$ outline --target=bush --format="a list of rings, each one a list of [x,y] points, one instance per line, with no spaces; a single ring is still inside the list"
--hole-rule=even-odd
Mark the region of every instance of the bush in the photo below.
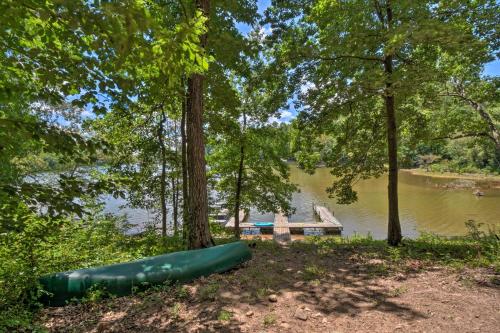
[[[174,236],[164,240],[154,229],[148,230],[140,235],[132,236],[126,236],[127,226],[122,218],[104,214],[98,210],[80,220],[64,220],[54,221],[40,218],[33,214],[23,214],[22,228],[5,232],[0,235],[0,332],[5,331],[9,332],[24,329],[30,331],[36,330],[31,324],[33,313],[40,305],[37,300],[42,291],[38,289],[37,282],[39,277],[43,274],[127,261],[143,257],[165,253],[183,249],[182,239]]]

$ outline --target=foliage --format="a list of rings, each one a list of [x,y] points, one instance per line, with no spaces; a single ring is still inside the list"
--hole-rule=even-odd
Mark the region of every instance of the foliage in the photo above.
[[[490,44],[473,33],[476,27],[470,17],[481,14],[484,20],[479,25],[495,21],[489,11],[497,5],[490,1],[479,1],[473,4],[451,2],[399,1],[355,1],[286,1],[274,3],[267,11],[267,20],[274,30],[268,41],[273,45],[272,59],[274,67],[279,70],[285,67],[289,77],[288,84],[297,95],[302,111],[295,127],[302,138],[295,138],[296,156],[300,165],[311,169],[318,161],[319,156],[337,178],[328,191],[342,203],[349,203],[358,199],[351,186],[358,180],[379,175],[385,171],[386,158],[386,122],[383,101],[388,94],[395,96],[399,137],[410,149],[426,135],[427,118],[423,112],[438,96],[429,88],[445,84],[452,74],[446,60],[459,54],[461,59],[473,59],[476,68],[490,59]],[[391,73],[387,73],[385,65],[391,59]],[[388,23],[387,15],[394,17],[394,22]]]
[[[264,326],[270,326],[274,325],[277,321],[276,315],[273,313],[269,313],[264,316],[263,321]]]
[[[276,212],[281,210],[285,212],[291,212],[290,202],[292,193],[296,190],[296,186],[289,182],[289,169],[284,158],[289,156],[288,143],[288,127],[275,123],[268,123],[277,111],[274,107],[270,107],[267,101],[271,96],[265,93],[266,89],[265,83],[258,81],[258,74],[262,69],[262,65],[257,61],[250,61],[254,72],[248,77],[235,78],[232,87],[232,101],[235,105],[226,106],[222,109],[225,113],[212,114],[210,120],[211,129],[208,144],[210,149],[207,157],[213,182],[218,195],[218,199],[226,203],[232,215],[236,213],[236,209],[246,209],[255,208],[262,212]]]
[[[217,179],[215,187],[218,191],[220,198],[226,202],[229,207],[234,207],[235,194],[237,181],[237,174],[240,155],[240,145],[244,139],[245,154],[242,184],[241,209],[249,209],[253,207],[263,212],[291,211],[290,203],[291,195],[296,187],[288,181],[289,173],[287,163],[283,162],[275,144],[275,138],[279,136],[279,131],[276,127],[264,126],[257,122],[248,125],[243,134],[239,134],[239,129],[232,133],[225,133],[213,139],[213,149],[208,157],[211,168],[211,175]]]
[[[89,125],[95,133],[113,147],[113,154],[108,158],[106,172],[113,179],[127,178],[125,188],[127,195],[127,204],[132,207],[146,209],[154,214],[156,218],[160,217],[162,200],[171,207],[180,203],[176,200],[179,190],[179,185],[181,173],[180,139],[179,134],[180,127],[178,114],[180,101],[173,99],[169,105],[155,106],[150,106],[137,103],[133,105],[126,111],[114,110],[103,117],[92,121]],[[166,168],[165,179],[162,178],[162,164],[163,156]],[[176,218],[170,208],[172,219]],[[165,189],[160,185],[165,181]]]
[[[126,236],[128,227],[123,218],[115,217],[103,214],[97,206],[91,214],[78,221],[65,220],[56,222],[40,218],[33,214],[25,215],[30,218],[22,232],[11,231],[0,234],[0,259],[2,263],[0,267],[0,330],[12,330],[19,326],[29,325],[31,316],[30,311],[38,307],[37,296],[41,292],[36,288],[38,276],[48,273],[83,268],[132,260],[147,256],[156,255],[183,249],[182,239],[173,237],[164,240],[153,230],[146,231],[140,235],[132,236]],[[96,297],[99,293],[95,293],[88,298]]]
[[[232,313],[224,309],[220,311],[217,318],[221,321],[230,321],[232,317]]]
[[[500,172],[500,134],[499,79],[481,77],[482,64],[498,56],[498,4],[495,0],[461,1],[325,1],[274,1],[262,24],[270,24],[271,34],[265,36],[257,25],[259,17],[255,0],[235,1],[212,1],[211,11],[202,16],[197,1],[126,0],[120,1],[51,0],[4,0],[0,5],[0,271],[0,331],[38,330],[31,322],[40,292],[36,281],[41,274],[118,262],[183,249],[185,240],[178,236],[161,238],[153,227],[136,236],[127,236],[128,226],[124,218],[104,214],[97,200],[102,193],[123,197],[130,206],[152,209],[166,219],[167,202],[176,208],[188,198],[180,197],[182,162],[181,117],[188,109],[190,78],[205,76],[206,85],[199,90],[204,120],[200,125],[201,157],[208,156],[212,188],[232,208],[291,212],[290,199],[296,188],[290,181],[286,160],[293,157],[307,172],[324,163],[337,178],[328,191],[344,204],[357,200],[352,185],[360,179],[378,176],[387,170],[386,121],[383,106],[388,96],[395,96],[398,122],[399,158],[404,166],[425,166],[432,170]],[[498,265],[499,242],[496,232],[485,233],[472,222],[470,237],[449,240],[427,234],[416,240],[406,240],[403,247],[392,248],[371,239],[349,238],[310,239],[314,246],[328,254],[335,248],[368,248],[396,264],[412,259],[455,265]],[[292,97],[302,112],[291,125],[273,122]],[[212,282],[198,291],[201,300],[214,300],[220,285]],[[323,268],[311,263],[304,270],[306,279],[313,280],[325,276]],[[225,242],[230,240],[220,225],[212,224],[210,230]],[[97,288],[86,297],[90,303],[107,295]],[[247,37],[238,30],[238,22],[255,28]],[[269,278],[258,271],[265,287],[256,293],[269,293]],[[231,313],[220,312],[219,320],[230,320]],[[275,324],[273,316],[264,318],[264,325]],[[170,310],[174,317],[180,309],[177,303]],[[106,167],[93,168],[104,159]],[[395,19],[389,22],[389,6]],[[394,70],[387,71],[388,58]],[[58,171],[59,175],[42,171]]]

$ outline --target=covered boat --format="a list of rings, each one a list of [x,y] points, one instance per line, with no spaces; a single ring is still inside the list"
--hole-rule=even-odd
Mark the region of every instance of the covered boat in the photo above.
[[[129,262],[98,267],[57,273],[42,276],[39,281],[42,287],[49,295],[43,296],[41,300],[44,304],[52,306],[61,306],[73,299],[83,298],[91,288],[101,288],[110,294],[118,296],[130,295],[134,290],[169,282],[186,282],[199,277],[226,271],[250,259],[251,253],[247,245],[241,241],[231,243],[198,250],[184,251],[151,257]]]

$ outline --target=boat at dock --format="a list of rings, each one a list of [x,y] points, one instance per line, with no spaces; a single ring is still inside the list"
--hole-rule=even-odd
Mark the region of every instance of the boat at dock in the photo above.
[[[319,205],[313,205],[314,215],[318,218],[319,222],[289,222],[289,217],[281,213],[275,213],[274,223],[265,223],[259,222],[255,223],[246,221],[248,215],[243,211],[240,212],[240,221],[239,226],[241,230],[248,230],[259,229],[260,233],[263,234],[273,235],[273,239],[281,243],[291,241],[291,234],[304,234],[304,229],[318,229],[322,230],[324,234],[341,234],[343,227],[341,223],[335,218],[332,212],[327,207]],[[225,226],[229,230],[234,231],[235,225],[234,217],[231,217]]]

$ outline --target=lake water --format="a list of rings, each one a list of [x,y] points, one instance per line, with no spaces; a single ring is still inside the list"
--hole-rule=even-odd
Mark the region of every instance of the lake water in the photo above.
[[[483,189],[485,196],[479,197],[472,194],[473,190],[469,188],[454,188],[457,180],[414,175],[408,172],[402,171],[399,178],[399,201],[400,217],[403,235],[407,237],[416,237],[421,232],[425,232],[448,236],[458,236],[466,233],[465,221],[469,220],[500,226],[500,189]],[[358,192],[358,202],[350,205],[337,205],[335,199],[329,198],[325,190],[333,180],[327,168],[319,168],[314,175],[308,175],[291,164],[291,181],[299,185],[301,191],[293,195],[292,205],[296,208],[296,213],[291,217],[290,222],[313,221],[312,203],[325,205],[331,209],[336,217],[344,225],[343,235],[364,234],[370,234],[375,238],[382,239],[386,237],[387,229],[387,177],[383,176],[379,178],[361,181],[354,187]],[[152,220],[153,216],[142,210],[126,209],[120,208],[122,201],[110,198],[107,202],[107,210],[114,213],[126,213],[130,222],[138,225],[138,230],[143,221]],[[267,221],[273,221],[273,214],[264,214],[251,210],[250,215],[250,222]]]
[[[426,232],[449,236],[464,235],[466,231],[465,222],[470,219],[480,222],[500,226],[500,189],[484,189],[485,196],[479,197],[472,194],[473,190],[469,188],[451,189],[456,180],[415,175],[402,171],[399,177],[399,203],[400,217],[403,235],[409,237],[416,237],[421,232]],[[313,203],[325,205],[331,209],[336,217],[344,225],[343,235],[361,234],[365,235],[369,233],[375,238],[382,239],[386,237],[387,231],[387,176],[361,181],[355,187],[358,193],[358,201],[350,205],[338,205],[335,199],[329,198],[325,190],[331,183],[333,179],[327,168],[319,168],[314,175],[309,175],[292,165],[291,170],[291,181],[299,185],[301,192],[294,194],[292,203],[296,210],[296,214],[291,217],[290,221],[314,221],[312,207]],[[250,221],[267,221],[272,220],[272,214],[261,214],[251,210]]]

